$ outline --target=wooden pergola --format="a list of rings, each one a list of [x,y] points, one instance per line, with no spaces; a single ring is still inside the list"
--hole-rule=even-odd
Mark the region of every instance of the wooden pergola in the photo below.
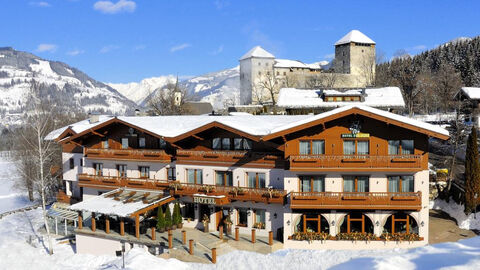
[[[96,214],[100,214],[106,216],[105,223],[105,233],[110,234],[110,216],[117,216],[120,220],[120,235],[125,235],[125,218],[133,218],[135,221],[135,237],[140,239],[140,221],[141,215],[151,210],[175,200],[173,196],[167,195],[162,191],[156,191],[125,188],[120,188],[85,200],[71,206],[70,209],[78,212],[78,228],[83,230],[83,222],[82,215],[83,211],[91,212],[91,229],[94,233],[96,230]]]

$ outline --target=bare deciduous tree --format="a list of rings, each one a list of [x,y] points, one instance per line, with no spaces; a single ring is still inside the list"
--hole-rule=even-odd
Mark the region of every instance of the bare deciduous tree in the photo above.
[[[186,107],[186,102],[191,99],[188,94],[186,89],[179,86],[178,81],[174,84],[170,84],[166,85],[163,89],[159,89],[153,94],[148,102],[148,106],[151,108],[153,115],[183,115],[191,113],[187,105]]]
[[[258,90],[261,90],[263,95],[263,93],[267,93],[271,102],[272,102],[273,114],[277,114],[276,102],[278,95],[280,87],[280,83],[275,76],[270,73],[267,73],[261,80],[258,84]]]
[[[452,103],[452,99],[456,92],[458,92],[462,85],[462,81],[461,78],[460,73],[455,70],[451,65],[442,65],[435,75],[434,77],[436,84],[436,93],[440,100],[440,108],[443,113],[448,112],[451,107]]]

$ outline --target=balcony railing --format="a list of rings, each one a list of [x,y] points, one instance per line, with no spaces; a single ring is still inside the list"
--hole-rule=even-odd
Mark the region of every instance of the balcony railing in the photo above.
[[[221,186],[213,185],[195,184],[174,182],[170,184],[170,189],[173,194],[184,196],[192,196],[195,194],[202,194],[210,196],[225,196],[231,201],[249,201],[267,203],[276,203],[283,204],[286,196],[286,191],[277,189],[267,188],[252,188],[232,186]]]
[[[421,208],[421,192],[290,192],[291,208],[294,209],[357,209],[380,210],[408,210],[419,211]]]
[[[85,148],[84,153],[86,157],[91,158],[105,159],[126,160],[136,160],[159,161],[169,163],[171,160],[171,156],[167,154],[164,150],[136,149],[114,149],[92,148]]]
[[[416,170],[422,168],[423,159],[421,155],[390,155],[386,156],[364,155],[343,155],[339,156],[325,155],[296,155],[289,158],[291,170],[300,170],[307,169],[319,171],[325,171],[343,169],[363,169],[368,170],[377,169],[381,170],[385,169],[390,170]]]
[[[205,151],[183,150],[177,150],[176,156],[178,164],[188,164],[193,163],[197,164],[201,163],[206,164],[232,166],[240,166],[247,164],[251,167],[253,167],[284,168],[285,163],[283,155],[278,153],[264,152],[236,151]]]
[[[78,180],[80,186],[95,187],[101,186],[109,188],[127,187],[134,188],[140,188],[158,190],[162,190],[167,188],[172,181],[154,179],[140,178],[132,178],[112,176],[107,176],[84,174],[78,174]]]

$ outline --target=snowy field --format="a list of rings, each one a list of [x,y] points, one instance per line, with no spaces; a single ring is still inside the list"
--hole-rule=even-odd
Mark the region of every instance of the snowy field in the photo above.
[[[14,182],[19,179],[14,164],[14,163],[9,161],[5,158],[0,158],[0,214],[5,212],[27,206],[31,204],[29,201],[25,193],[21,193],[13,188]]]
[[[480,236],[454,243],[446,243],[408,250],[364,251],[341,251],[281,250],[268,255],[241,251],[236,251],[217,257],[217,265],[187,263],[172,259],[167,260],[155,257],[140,249],[134,249],[126,254],[126,269],[173,269],[177,270],[190,269],[200,270],[205,269],[290,269],[386,269],[390,270],[397,269],[407,270],[412,269],[480,269]],[[41,213],[40,209],[9,215],[0,220],[0,269],[121,269],[122,262],[121,258],[110,256],[98,256],[79,254],[75,254],[74,248],[61,240],[57,241],[54,247],[54,255],[49,256],[41,240],[41,235],[37,230],[42,226]],[[11,163],[0,160],[0,174],[2,178],[2,184],[0,188],[0,194],[12,194],[11,181],[4,178],[10,179],[15,174]],[[3,196],[0,202],[3,210],[4,204],[14,208],[23,206],[27,203],[25,198],[13,192],[14,196]],[[34,241],[30,244],[26,241],[31,238]]]

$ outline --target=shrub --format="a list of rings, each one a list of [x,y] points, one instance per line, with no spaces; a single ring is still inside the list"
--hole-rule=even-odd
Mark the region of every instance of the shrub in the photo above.
[[[165,213],[165,227],[169,228],[170,227],[172,226],[172,217],[169,205],[167,205]]]
[[[157,229],[161,230],[161,229],[165,228],[165,218],[162,207],[160,207],[162,206],[158,207],[157,218]]]

